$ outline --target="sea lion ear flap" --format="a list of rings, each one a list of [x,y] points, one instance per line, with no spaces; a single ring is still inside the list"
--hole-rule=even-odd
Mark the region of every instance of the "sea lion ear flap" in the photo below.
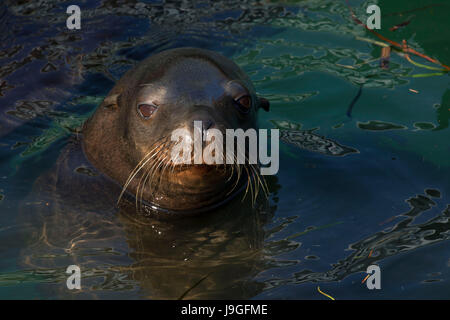
[[[269,111],[270,107],[270,103],[267,99],[259,97],[258,99],[259,101],[259,108],[261,108],[265,110],[267,112]]]
[[[118,108],[118,100],[120,96],[120,94],[113,94],[109,95],[103,100],[102,105],[105,108],[113,110]]]

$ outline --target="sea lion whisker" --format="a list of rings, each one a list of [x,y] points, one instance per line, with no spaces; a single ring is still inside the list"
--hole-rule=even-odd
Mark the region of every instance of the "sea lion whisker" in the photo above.
[[[161,159],[161,157],[165,154],[159,153],[158,152],[158,156],[152,164],[150,168],[146,171],[144,180],[142,188],[140,189],[140,184],[138,186],[136,193],[136,207],[139,212],[140,210],[144,191],[145,187],[146,182],[147,183],[149,175],[153,172],[154,172],[155,168]],[[161,147],[163,146],[165,145],[161,145]],[[140,192],[139,194],[139,188]],[[151,181],[150,184],[151,186]]]
[[[234,171],[234,167],[236,167],[237,176],[236,181],[232,188],[227,194],[228,195],[234,191],[234,190],[237,186],[239,182],[240,178],[240,167],[236,160],[236,156],[234,156],[234,160],[231,165],[232,167],[232,172],[228,180],[227,179],[227,183],[233,176]]]
[[[247,185],[245,193],[242,199],[242,203],[244,201],[248,192],[249,188],[251,188],[251,184],[250,179],[248,172],[248,171],[245,166],[242,167],[246,170],[247,174]]]
[[[247,156],[245,154],[245,159],[248,164],[248,166],[251,170],[253,179],[255,184],[254,189],[255,187],[255,203],[260,188],[262,188],[265,194],[266,198],[267,198],[269,193],[266,181],[265,180],[259,173],[259,166],[255,165],[256,164],[251,164]],[[262,180],[263,181],[265,182],[263,184]]]
[[[156,156],[159,156],[160,151],[165,142],[164,143],[164,139],[167,140],[167,136],[163,136],[152,144],[153,145],[149,146],[154,148],[148,152],[138,164],[132,172],[127,180],[126,184],[125,184],[123,192],[127,189],[126,188],[131,182],[142,168],[148,164],[149,160],[150,160]]]
[[[239,180],[239,178],[236,178],[236,181],[231,189],[226,195],[228,195],[232,193],[236,188],[238,184]]]
[[[159,189],[161,184],[161,181],[164,176],[164,173],[166,169],[170,166],[171,162],[170,160],[168,161],[166,161],[166,163],[162,168],[160,176],[159,183],[157,189]]]
[[[140,184],[140,182],[136,191],[136,195],[135,199],[136,203],[136,207],[137,211],[140,211],[139,203],[140,205],[141,201],[140,199],[139,201],[139,196],[142,200],[142,198],[146,183],[147,183],[148,177],[153,167],[156,163],[156,161],[152,163],[152,164],[145,172],[143,176],[144,176],[143,184],[141,190],[140,194],[139,195]]]
[[[256,193],[256,185],[253,171],[249,169],[250,166],[246,164],[245,163],[245,168],[249,177],[250,189],[251,194],[252,206],[253,206],[256,201],[255,195]]]
[[[153,170],[153,171],[150,182],[149,181],[149,186],[152,187],[153,181],[153,179],[156,173],[161,165],[167,158],[167,156],[164,156],[166,157],[160,159],[158,162],[158,163],[154,169]],[[156,192],[156,189],[155,190]]]
[[[179,153],[178,153],[175,159],[170,158],[172,159],[169,162],[170,164],[169,171],[171,166],[171,173],[173,174],[174,171],[176,166],[177,166],[178,161],[181,157]],[[170,150],[172,143],[169,143],[168,149],[169,148]],[[181,162],[180,166],[184,165]]]
[[[170,158],[172,159],[168,162],[170,163],[169,170],[171,170],[172,175],[175,169],[176,163],[178,163],[179,158],[180,160],[180,155],[178,154],[175,158],[175,159]]]
[[[163,165],[165,160],[167,159],[167,155],[166,157],[162,158],[158,163],[156,167],[153,171],[153,172],[149,185],[151,188],[153,183],[153,179],[155,175],[155,174],[161,167],[161,165]],[[161,174],[157,177],[159,178],[159,182],[157,185],[155,182],[154,193],[160,188],[159,187],[161,182],[162,176],[162,174]]]
[[[255,177],[255,173],[252,166],[250,164],[249,166],[250,172],[252,176],[254,182],[254,186],[255,192],[254,197],[253,204],[257,202],[256,201],[259,191],[260,187],[260,185],[258,181]]]
[[[242,199],[242,203],[244,201],[247,195],[248,191],[250,187],[250,181],[248,171],[246,168],[245,163],[241,165],[239,165],[237,160],[237,156],[235,154],[235,163],[237,163],[239,170],[240,173],[242,173],[242,169],[245,169],[247,173],[247,184],[246,188],[245,193]]]
[[[260,175],[262,182],[263,182],[263,186],[264,186],[267,197],[269,196],[270,192],[267,182],[267,181],[264,176]]]
[[[231,172],[229,178],[225,181],[228,182],[229,182],[233,176],[234,172],[235,162],[233,161],[229,167],[231,167]],[[226,157],[225,166],[225,170],[227,170],[228,166],[226,163],[228,159],[231,159],[230,155],[226,154],[225,157]]]
[[[138,164],[138,169],[133,170],[134,172],[135,173],[132,172],[123,187],[118,199],[117,204],[118,205],[123,195],[131,182],[143,167],[156,155],[158,154],[154,152],[154,153],[150,155],[150,152],[148,158],[149,159],[144,160],[146,161],[139,166]],[[145,159],[147,156],[144,157],[144,158]]]
[[[145,183],[147,179],[148,174],[151,170],[153,166],[154,166],[156,161],[154,161],[153,163],[152,161],[150,168],[148,168],[140,178],[136,189],[135,200],[135,204],[137,212],[141,211],[140,210],[139,203],[140,203],[139,196],[141,194],[144,187]],[[141,184],[144,180],[144,184],[142,188],[141,190]]]
[[[256,165],[252,164],[250,166],[254,172],[258,180],[258,184],[261,188],[265,194],[266,198],[268,197],[268,190],[266,190],[266,186],[267,186],[266,182],[263,176],[260,175],[258,171],[258,167]],[[263,182],[264,180],[264,184]]]
[[[236,171],[237,177],[236,175],[236,180],[235,184],[233,188],[236,188],[238,185],[241,178],[242,173],[242,169],[240,165],[239,164],[235,164],[234,166]]]
[[[165,136],[160,139],[152,144],[151,147],[154,146],[156,146],[146,154],[143,158],[135,167],[130,175],[142,164],[146,158],[160,146],[160,144],[157,144],[163,139],[167,137]]]
[[[148,162],[157,153],[156,148],[157,150],[160,146],[159,142],[167,137],[168,136],[164,136],[151,145],[151,147],[155,145],[156,145],[152,150],[148,152],[132,171],[129,176],[129,177],[125,183],[117,202],[117,206],[119,204],[122,197],[128,186],[137,174]]]

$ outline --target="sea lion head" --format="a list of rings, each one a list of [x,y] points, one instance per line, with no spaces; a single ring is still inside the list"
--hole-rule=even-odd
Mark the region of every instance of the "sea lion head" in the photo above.
[[[242,70],[233,62],[220,54],[207,50],[192,48],[180,48],[165,51],[150,57],[140,63],[121,78],[93,115],[85,124],[83,131],[83,142],[85,154],[92,164],[123,187],[123,194],[134,197],[138,207],[150,208],[172,213],[200,212],[216,207],[232,197],[239,188],[243,179],[250,180],[252,167],[242,171],[238,165],[207,164],[203,161],[189,164],[178,164],[174,162],[172,150],[177,143],[190,141],[201,123],[200,131],[206,134],[209,129],[216,129],[225,135],[227,129],[257,129],[257,110],[261,108],[268,110],[269,104],[267,100],[258,97],[250,80]],[[178,136],[179,141],[173,141],[173,132],[178,129],[182,134]],[[207,146],[208,142],[202,141],[202,147]],[[225,151],[223,156],[226,163]]]

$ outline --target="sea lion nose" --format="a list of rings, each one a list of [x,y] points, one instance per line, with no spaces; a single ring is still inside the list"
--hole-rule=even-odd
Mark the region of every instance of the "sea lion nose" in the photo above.
[[[209,129],[213,127],[214,125],[214,121],[210,119],[207,119],[202,121],[202,132],[204,137],[206,137],[207,131]]]
[[[197,132],[199,138],[201,139],[202,143],[201,142],[203,149],[208,143],[206,140],[208,132],[208,130],[214,128],[215,126],[215,121],[210,117],[206,115],[202,116],[198,116],[194,118],[196,119],[192,122],[194,128],[194,139],[196,134],[195,132]]]
[[[196,112],[196,114],[191,117],[191,125],[196,128],[201,130],[202,134],[206,134],[207,130],[215,127],[215,122],[211,114],[202,110],[201,112]]]
[[[215,126],[215,121],[209,118],[206,119],[204,118],[201,119],[196,119],[193,123],[195,128],[201,132],[203,140],[204,139],[205,139],[207,135],[209,129],[214,128]]]

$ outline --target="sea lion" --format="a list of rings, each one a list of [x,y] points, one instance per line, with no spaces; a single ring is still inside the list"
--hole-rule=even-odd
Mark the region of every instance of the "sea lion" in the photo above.
[[[204,163],[187,165],[173,165],[170,158],[170,150],[173,145],[170,139],[171,134],[175,129],[184,128],[193,133],[193,121],[202,121],[203,130],[214,128],[225,134],[226,129],[242,129],[257,128],[257,112],[258,108],[269,109],[269,102],[265,99],[257,96],[249,78],[234,62],[215,52],[196,48],[178,48],[155,54],[140,63],[122,77],[83,127],[83,149],[86,156],[93,166],[123,187],[124,199],[134,199],[138,209],[151,210],[168,213],[196,213],[213,209],[226,202],[237,193],[243,181],[251,181],[251,176],[258,173],[247,168],[242,175],[239,167],[226,165],[208,165]]]

